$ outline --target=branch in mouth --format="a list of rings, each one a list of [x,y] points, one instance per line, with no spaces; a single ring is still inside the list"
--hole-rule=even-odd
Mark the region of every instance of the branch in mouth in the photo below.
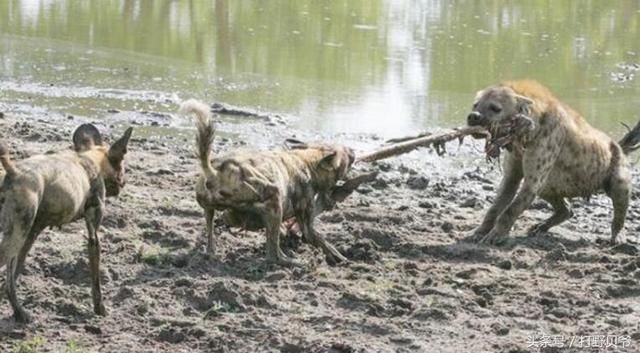
[[[523,114],[516,114],[492,125],[489,129],[491,132],[491,138],[487,139],[487,143],[485,146],[485,152],[489,160],[499,158],[501,149],[509,146],[513,141],[526,139],[529,133],[535,129],[535,122],[529,117]]]

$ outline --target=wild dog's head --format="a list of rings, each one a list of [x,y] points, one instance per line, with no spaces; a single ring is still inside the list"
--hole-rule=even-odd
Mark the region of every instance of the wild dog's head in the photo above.
[[[110,147],[103,143],[102,136],[95,126],[91,124],[84,124],[77,128],[73,135],[73,139],[74,149],[79,153],[83,153],[87,155],[100,165],[100,173],[104,181],[107,196],[117,196],[126,183],[124,157],[127,152],[127,147],[132,131],[131,126],[126,130],[121,138],[114,142]]]
[[[316,183],[327,188],[333,187],[338,181],[344,178],[355,160],[355,153],[351,148],[339,145],[319,144],[309,144],[293,139],[286,139],[286,145],[289,149],[296,150],[307,150],[316,156],[315,163]]]
[[[505,127],[512,125],[512,121],[517,117],[522,116],[528,116],[533,102],[530,98],[517,94],[512,88],[504,85],[496,85],[477,92],[471,113],[467,116],[467,122],[469,126],[481,126],[487,128],[494,139],[502,136],[505,132]]]

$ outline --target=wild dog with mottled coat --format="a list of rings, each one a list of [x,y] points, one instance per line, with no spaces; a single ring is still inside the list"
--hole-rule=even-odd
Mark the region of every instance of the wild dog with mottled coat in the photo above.
[[[602,190],[612,199],[614,212],[610,241],[614,244],[623,226],[629,202],[632,184],[626,155],[637,148],[640,141],[640,122],[618,142],[599,130],[594,128],[578,113],[557,98],[545,87],[535,81],[525,80],[506,82],[492,86],[478,92],[471,112],[467,117],[468,125],[487,127],[496,142],[507,137],[506,152],[503,170],[504,176],[493,204],[472,236],[476,241],[492,243],[508,235],[516,219],[532,202],[538,196],[550,203],[554,211],[551,217],[530,229],[531,234],[546,232],[552,227],[570,218],[572,214],[567,198],[576,197],[587,197]],[[505,136],[503,126],[509,125],[509,120],[522,118],[530,119],[532,123],[511,137]]]
[[[100,247],[97,232],[102,219],[105,196],[117,196],[125,183],[125,173],[123,161],[133,128],[128,128],[122,137],[109,147],[102,143],[102,139],[97,129],[92,124],[83,124],[73,134],[74,150],[64,151],[52,154],[38,155],[16,162],[11,161],[7,144],[0,144],[0,161],[6,173],[1,187],[3,203],[0,212],[0,269],[6,265],[6,275],[5,288],[17,322],[30,322],[30,316],[19,303],[16,293],[16,281],[23,269],[26,257],[37,237],[46,227],[61,226],[81,218],[85,218],[88,234],[88,250],[92,283],[92,296],[95,314],[105,315],[106,311],[102,300],[100,276]]]
[[[344,177],[355,158],[352,150],[346,147],[320,144],[298,146],[290,150],[278,151],[237,151],[214,157],[211,161],[211,149],[215,131],[209,106],[192,99],[181,104],[181,112],[195,114],[197,129],[196,141],[202,173],[196,184],[196,199],[205,212],[208,253],[214,253],[215,246],[213,218],[216,210],[235,210],[242,213],[254,214],[266,228],[266,253],[269,261],[283,265],[300,265],[285,254],[280,247],[280,232],[282,221],[290,217],[295,217],[302,229],[303,236],[309,243],[322,249],[329,261],[336,262],[346,261],[345,257],[341,254],[314,229],[313,224],[316,213],[314,209],[316,196],[328,196],[336,183]]]

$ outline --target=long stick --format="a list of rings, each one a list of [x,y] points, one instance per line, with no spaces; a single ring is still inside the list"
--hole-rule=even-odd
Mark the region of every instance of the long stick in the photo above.
[[[409,140],[413,140],[424,137],[433,135],[433,133],[429,132],[424,132],[417,135],[397,138],[394,138],[384,141],[389,144],[394,144],[409,141]]]
[[[437,148],[443,146],[445,143],[455,139],[460,139],[468,135],[481,135],[484,137],[489,137],[489,133],[485,128],[477,126],[469,127],[458,128],[446,133],[435,135],[430,135],[391,145],[374,152],[362,156],[357,159],[358,162],[371,162],[407,153],[421,147],[436,146]]]

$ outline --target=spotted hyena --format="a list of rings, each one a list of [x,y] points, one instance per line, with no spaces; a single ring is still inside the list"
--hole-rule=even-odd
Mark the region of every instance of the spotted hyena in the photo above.
[[[538,196],[550,203],[554,210],[551,217],[530,229],[530,235],[545,232],[571,217],[572,213],[567,199],[573,197],[587,197],[602,190],[612,199],[614,212],[611,230],[611,242],[615,243],[617,236],[622,229],[630,198],[631,185],[629,168],[626,154],[636,149],[640,138],[640,123],[617,143],[606,134],[592,127],[580,114],[558,99],[544,86],[534,81],[524,80],[507,82],[492,86],[478,92],[471,112],[468,116],[468,125],[488,127],[494,141],[505,140],[505,123],[517,117],[524,117],[532,122],[525,130],[508,139],[504,146],[507,151],[504,162],[504,176],[493,204],[487,212],[481,225],[475,229],[472,238],[477,241],[490,243],[507,236],[516,219],[532,202]]]

